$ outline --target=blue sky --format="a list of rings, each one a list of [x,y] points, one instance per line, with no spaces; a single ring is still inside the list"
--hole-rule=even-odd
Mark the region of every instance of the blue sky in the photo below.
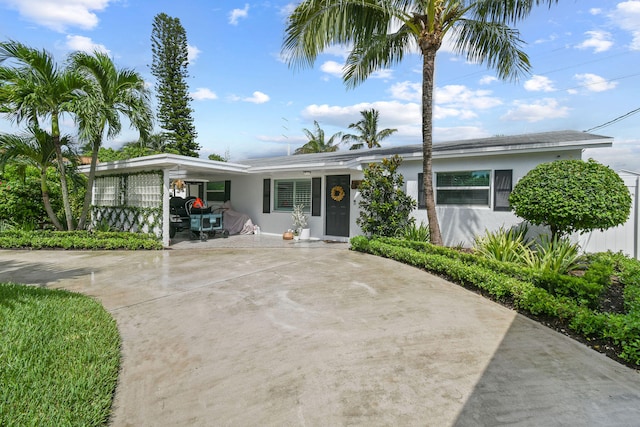
[[[0,0],[0,38],[17,40],[35,48],[49,50],[60,64],[72,50],[106,50],[119,67],[135,69],[153,86],[154,81],[149,69],[152,59],[150,38],[153,18],[162,12],[179,19],[186,31],[190,51],[189,84],[201,158],[211,153],[227,154],[231,160],[286,154],[306,142],[302,129],[312,129],[316,119],[328,136],[347,129],[349,124],[360,120],[360,111],[371,108],[379,110],[381,128],[398,128],[398,132],[382,143],[386,146],[420,143],[420,55],[408,55],[399,66],[379,71],[356,89],[347,89],[339,76],[347,50],[336,46],[320,56],[312,69],[292,69],[282,60],[281,51],[287,15],[298,2],[278,1],[192,0],[180,2],[173,0]],[[437,56],[434,142],[460,139],[568,129],[589,130],[640,108],[640,0],[560,0],[559,6],[537,8],[532,16],[518,25],[532,63],[532,74],[516,83],[498,81],[493,71],[453,54],[445,43]],[[591,132],[616,138],[612,149],[591,150],[585,154],[617,169],[640,170],[640,114],[634,114],[614,124]],[[118,138],[104,142],[106,146],[117,147],[138,137],[133,131],[125,130]],[[0,118],[0,131],[17,131],[5,120]]]

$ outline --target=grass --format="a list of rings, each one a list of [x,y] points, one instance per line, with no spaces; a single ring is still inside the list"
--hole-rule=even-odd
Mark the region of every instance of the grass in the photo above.
[[[0,283],[0,426],[96,426],[107,425],[118,375],[120,358],[120,337],[114,320],[99,302],[83,295],[61,290],[53,290],[9,283]]]

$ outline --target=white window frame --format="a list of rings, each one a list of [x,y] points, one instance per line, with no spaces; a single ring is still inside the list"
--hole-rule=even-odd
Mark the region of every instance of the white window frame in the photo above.
[[[312,193],[312,179],[278,179],[274,181],[274,211],[279,212],[293,212],[293,205],[303,204],[304,208],[303,211],[307,213],[311,213]],[[292,201],[291,206],[280,206],[281,198],[279,192],[282,184],[287,184],[289,183],[293,184],[292,195]]]
[[[492,192],[491,194],[493,174],[492,170],[486,169],[476,170],[445,171],[435,172],[435,191],[436,205],[441,206],[460,206],[483,207],[490,208],[492,201]],[[474,173],[484,173],[488,174],[488,185],[454,185],[444,186],[446,185],[438,186],[438,174],[472,174]],[[470,199],[468,202],[450,203],[443,203],[439,202],[441,192],[446,191],[456,191],[458,190],[486,191],[486,203],[472,203]]]

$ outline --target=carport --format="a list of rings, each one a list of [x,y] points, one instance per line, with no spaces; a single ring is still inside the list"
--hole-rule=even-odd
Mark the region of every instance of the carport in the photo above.
[[[249,166],[245,165],[194,158],[171,154],[161,154],[150,156],[97,164],[96,177],[93,187],[92,204],[92,225],[105,221],[109,225],[126,231],[154,233],[163,239],[163,245],[169,246],[169,211],[170,183],[174,180],[193,182],[226,181],[235,176],[248,174]],[[89,165],[80,168],[80,173],[89,174]]]

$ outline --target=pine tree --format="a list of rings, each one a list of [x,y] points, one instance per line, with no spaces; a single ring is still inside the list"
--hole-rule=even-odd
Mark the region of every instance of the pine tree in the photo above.
[[[178,18],[173,18],[161,12],[154,19],[151,39],[152,45],[153,60],[151,71],[156,79],[155,87],[158,100],[158,120],[162,128],[166,131],[169,142],[167,146],[183,155],[197,157],[200,147],[195,140],[197,134],[193,123],[192,110],[189,105],[191,99],[189,95],[186,80],[188,76],[188,53],[186,33]]]

